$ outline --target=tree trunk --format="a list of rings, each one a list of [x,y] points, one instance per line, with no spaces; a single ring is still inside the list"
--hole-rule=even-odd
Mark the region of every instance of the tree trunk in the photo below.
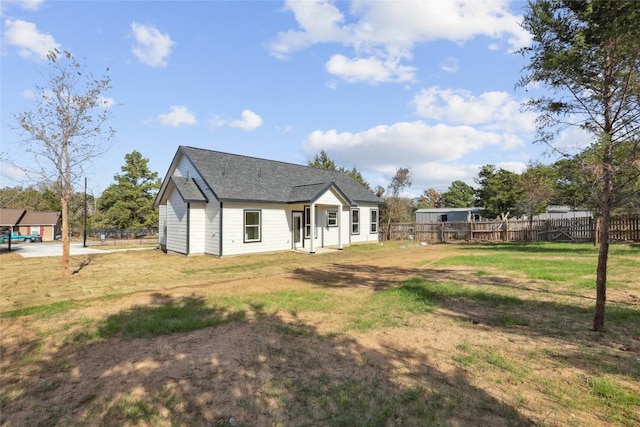
[[[64,195],[61,199],[62,215],[62,278],[67,279],[71,277],[70,268],[70,244],[69,221],[68,208],[69,204],[69,200]]]
[[[603,187],[601,212],[599,238],[600,244],[597,268],[596,293],[596,302],[593,326],[593,331],[604,331],[607,274],[607,269],[609,246],[609,236],[611,209],[611,202],[613,175],[612,154],[611,146],[609,144],[605,150],[603,161]]]

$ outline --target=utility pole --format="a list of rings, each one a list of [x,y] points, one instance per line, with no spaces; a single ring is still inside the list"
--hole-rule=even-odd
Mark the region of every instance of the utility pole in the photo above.
[[[85,177],[84,186],[84,224],[83,243],[83,247],[87,248],[87,177]]]

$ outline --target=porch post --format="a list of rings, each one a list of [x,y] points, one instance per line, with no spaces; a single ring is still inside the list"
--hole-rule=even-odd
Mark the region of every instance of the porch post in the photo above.
[[[339,205],[338,208],[337,212],[338,232],[338,249],[341,250],[343,249],[342,242],[342,205]]]
[[[315,253],[314,245],[316,243],[314,242],[316,233],[315,216],[315,205],[313,202],[310,207],[310,229],[311,227],[310,234],[310,253],[313,254]]]

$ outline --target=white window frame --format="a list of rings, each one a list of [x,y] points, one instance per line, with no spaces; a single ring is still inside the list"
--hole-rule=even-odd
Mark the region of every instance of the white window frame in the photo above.
[[[311,223],[310,206],[305,206],[304,209],[304,238],[306,239],[310,238],[311,234]]]
[[[304,206],[304,239],[311,239],[311,210],[309,205]],[[317,226],[318,222],[318,206],[315,206],[315,217],[316,223],[315,225],[316,229],[315,238],[318,238]]]
[[[372,234],[376,234],[378,233],[379,223],[379,213],[378,209],[371,209],[370,224],[370,233]]]
[[[244,239],[244,243],[250,243],[261,242],[261,229],[262,215],[262,211],[258,209],[245,209],[243,212],[243,223]],[[247,224],[247,213],[258,213],[258,224]],[[257,228],[257,239],[248,239],[248,235],[247,231],[248,227],[253,227]]]
[[[351,227],[351,234],[354,235],[359,235],[360,233],[360,209],[353,209],[352,208],[350,217]],[[354,213],[357,218],[354,222]]]
[[[337,213],[339,213],[335,210],[327,210],[327,227],[338,227],[338,217]]]

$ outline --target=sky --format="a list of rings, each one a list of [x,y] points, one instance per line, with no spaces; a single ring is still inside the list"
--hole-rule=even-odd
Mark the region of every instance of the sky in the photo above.
[[[15,131],[15,115],[34,109],[34,89],[46,83],[46,53],[53,49],[70,52],[96,76],[109,75],[112,86],[103,103],[112,115],[109,124],[116,132],[108,152],[92,161],[86,170],[89,192],[96,196],[115,181],[128,153],[136,150],[149,160],[149,167],[163,179],[179,145],[184,145],[305,165],[322,150],[338,165],[359,170],[372,187],[387,187],[399,167],[411,167],[414,182],[405,195],[417,196],[430,187],[443,192],[457,179],[473,186],[480,167],[489,163],[520,174],[531,161],[552,162],[546,146],[535,144],[535,114],[521,110],[522,103],[544,89],[516,87],[528,60],[515,51],[531,43],[530,35],[520,27],[525,1],[492,0],[354,1],[109,1],[2,0],[0,12],[1,187],[34,184],[15,164],[24,165],[34,161]]]

